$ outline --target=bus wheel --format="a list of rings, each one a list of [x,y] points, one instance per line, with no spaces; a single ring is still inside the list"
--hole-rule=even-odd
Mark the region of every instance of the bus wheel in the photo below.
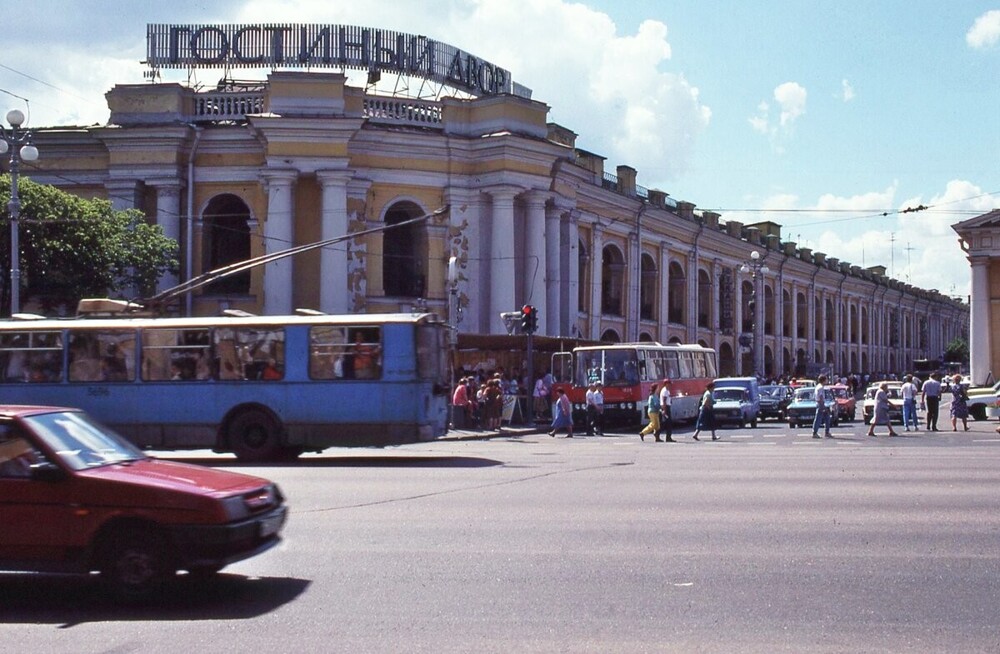
[[[229,447],[241,461],[259,462],[277,459],[284,453],[279,441],[279,429],[274,420],[264,411],[257,409],[250,409],[240,413],[231,421],[227,430],[228,442]]]
[[[977,421],[986,420],[986,406],[982,404],[978,404],[970,407],[969,412],[973,419]]]

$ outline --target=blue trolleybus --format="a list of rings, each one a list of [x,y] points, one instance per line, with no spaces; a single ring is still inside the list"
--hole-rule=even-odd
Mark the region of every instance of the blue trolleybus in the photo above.
[[[431,440],[446,434],[449,393],[448,327],[433,314],[371,314],[169,318],[95,318],[8,320],[0,323],[0,403],[80,407],[146,449],[211,449],[251,461],[276,460],[335,446],[383,446]]]

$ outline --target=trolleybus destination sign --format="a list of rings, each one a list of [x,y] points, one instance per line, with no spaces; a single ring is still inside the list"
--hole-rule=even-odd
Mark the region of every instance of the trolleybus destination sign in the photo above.
[[[381,29],[335,24],[304,24],[256,25],[238,24],[192,25],[148,24],[147,32],[147,64],[152,68],[247,68],[251,67],[290,68],[346,68],[380,72],[390,72],[420,77],[454,87],[475,95],[493,95],[507,93],[530,97],[530,90],[513,82],[509,71],[457,48],[425,37]]]

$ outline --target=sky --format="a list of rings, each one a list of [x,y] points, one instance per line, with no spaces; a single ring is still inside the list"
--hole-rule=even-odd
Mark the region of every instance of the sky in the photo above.
[[[678,0],[366,0],[362,3],[329,0],[36,0],[7,13],[0,59],[0,107],[25,110],[29,127],[104,124],[109,119],[104,94],[116,84],[144,83],[146,24],[295,23],[349,24],[419,34],[460,48],[507,70],[549,108],[549,119],[577,133],[577,146],[605,157],[608,172],[623,164],[638,170],[638,183],[745,223],[772,221],[782,225],[782,239],[864,267],[882,265],[894,279],[968,299],[971,270],[951,225],[1000,207],[1000,0],[944,2],[923,0]],[[163,70],[161,81],[215,85],[220,73]],[[235,78],[263,78],[268,71],[239,69]]]

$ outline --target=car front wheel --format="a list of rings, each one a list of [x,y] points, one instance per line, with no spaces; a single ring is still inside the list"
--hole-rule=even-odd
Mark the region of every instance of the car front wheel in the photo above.
[[[99,548],[99,565],[102,581],[106,583],[115,598],[128,603],[145,601],[157,594],[175,571],[169,563],[166,544],[161,536],[151,529],[136,527],[127,527],[117,529],[105,536]]]

